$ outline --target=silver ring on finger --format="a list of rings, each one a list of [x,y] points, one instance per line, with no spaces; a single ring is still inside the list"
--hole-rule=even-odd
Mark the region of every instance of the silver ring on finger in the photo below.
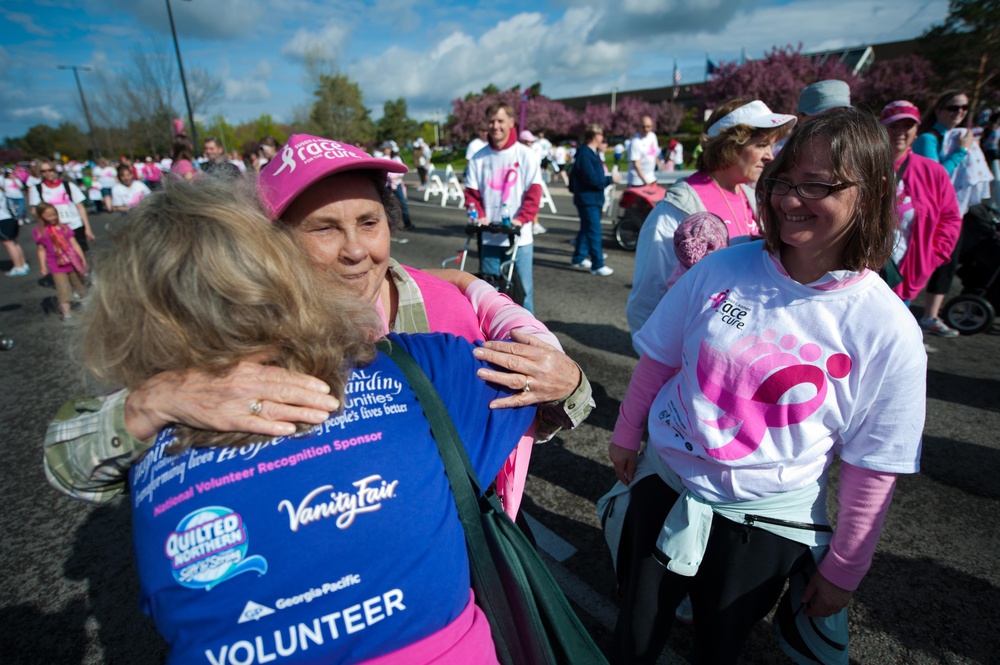
[[[530,378],[526,376],[525,377],[525,383],[524,392],[528,393],[531,392],[530,383]]]
[[[263,405],[262,401],[258,399],[253,401],[250,406],[250,411],[251,415],[259,417],[262,411]]]

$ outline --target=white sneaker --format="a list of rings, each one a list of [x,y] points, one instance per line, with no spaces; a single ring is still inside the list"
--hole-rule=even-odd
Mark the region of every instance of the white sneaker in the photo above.
[[[613,274],[613,269],[606,265],[598,269],[591,270],[591,274],[601,276],[609,276]]]
[[[30,272],[30,268],[29,264],[25,263],[21,268],[13,268],[9,271],[5,273],[7,276],[12,277],[28,275]]]
[[[535,222],[533,226],[533,235],[539,235],[547,233],[547,229],[539,223]]]
[[[586,258],[581,261],[577,263],[578,262],[571,262],[571,266],[575,268],[584,269],[591,269],[592,263],[590,259]]]

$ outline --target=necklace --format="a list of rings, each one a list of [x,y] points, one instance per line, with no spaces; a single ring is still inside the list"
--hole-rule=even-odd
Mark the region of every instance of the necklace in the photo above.
[[[734,234],[730,234],[731,237],[737,237],[745,235],[750,236],[750,230],[749,225],[750,221],[747,214],[747,202],[745,199],[745,194],[741,188],[737,186],[741,201],[740,203],[743,210],[743,233]],[[714,177],[709,176],[715,186],[730,212],[734,225],[736,225],[738,231],[740,230],[735,213],[724,191]]]

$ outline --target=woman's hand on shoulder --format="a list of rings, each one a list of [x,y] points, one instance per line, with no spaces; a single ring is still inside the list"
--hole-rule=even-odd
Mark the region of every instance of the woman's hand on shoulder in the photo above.
[[[246,360],[241,362],[225,375],[218,376],[194,369],[162,372],[148,379],[130,394],[125,403],[125,426],[132,435],[140,439],[148,439],[170,423],[182,423],[195,428],[225,432],[235,431],[277,436],[294,434],[296,428],[295,423],[321,424],[340,406],[338,399],[329,395],[330,387],[319,379],[281,368]],[[251,408],[258,400],[262,406],[258,415]]]
[[[579,366],[563,352],[529,334],[515,331],[511,333],[514,342],[488,341],[474,350],[474,356],[506,371],[484,368],[478,369],[478,376],[487,381],[520,391],[514,395],[495,400],[490,404],[490,408],[507,408],[562,401],[574,392],[580,384],[581,374]]]
[[[825,578],[818,571],[813,574],[804,591],[801,600],[807,606],[804,612],[807,617],[826,617],[837,613],[847,605],[853,595],[853,591],[842,589]]]

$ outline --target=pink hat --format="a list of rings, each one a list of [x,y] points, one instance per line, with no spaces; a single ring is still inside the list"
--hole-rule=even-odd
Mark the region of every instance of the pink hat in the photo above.
[[[920,112],[918,108],[910,102],[905,100],[898,100],[890,103],[881,111],[881,121],[883,125],[889,125],[899,120],[908,119],[920,123],[921,119]]]
[[[396,173],[407,173],[407,167],[399,162],[373,157],[356,147],[328,139],[302,134],[297,134],[290,137],[280,152],[264,166],[259,175],[258,181],[261,198],[270,211],[269,216],[272,220],[277,219],[294,200],[313,184],[326,177],[342,172],[356,170],[372,170]]]
[[[530,132],[529,130],[525,129],[520,132],[519,137],[519,141],[527,143],[531,143],[536,141],[537,137]]]
[[[673,239],[676,256],[682,265],[689,268],[713,251],[724,248],[729,246],[729,236],[727,228],[723,220],[718,216],[709,212],[696,212],[685,218],[674,233]]]

